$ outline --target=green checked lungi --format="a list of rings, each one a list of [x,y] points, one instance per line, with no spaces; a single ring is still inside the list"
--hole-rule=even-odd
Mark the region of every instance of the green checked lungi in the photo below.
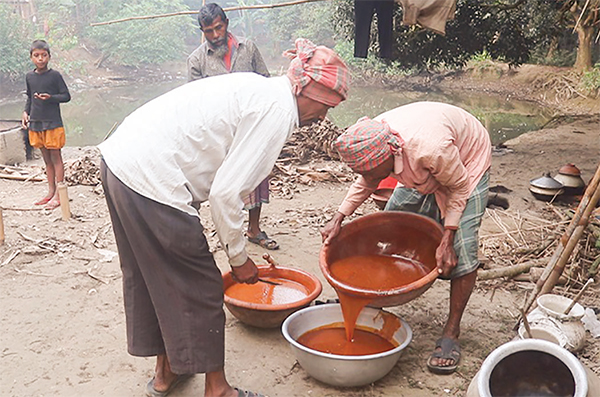
[[[454,238],[454,249],[458,257],[457,265],[450,274],[449,279],[454,279],[475,271],[479,265],[478,254],[478,233],[487,202],[489,187],[489,170],[482,177],[468,199],[465,209],[460,219],[459,225]],[[442,224],[441,214],[433,194],[422,195],[416,189],[401,187],[397,187],[394,191],[386,206],[384,211],[404,211],[416,213],[427,216]]]

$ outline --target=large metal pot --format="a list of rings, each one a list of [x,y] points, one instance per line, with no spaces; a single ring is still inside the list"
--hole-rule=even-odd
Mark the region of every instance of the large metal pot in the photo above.
[[[576,357],[563,348],[549,341],[536,339],[526,339],[509,342],[497,348],[487,357],[467,390],[467,397],[489,397],[510,395],[515,397],[536,396],[570,395],[576,397],[596,396],[597,390],[590,395],[586,370]]]
[[[292,350],[300,365],[314,378],[330,385],[349,387],[366,385],[378,380],[387,374],[396,364],[403,350],[412,341],[412,330],[404,320],[400,319],[401,325],[392,336],[398,346],[391,350],[376,354],[360,356],[349,356],[329,354],[311,349],[297,342],[297,339],[305,333],[314,329],[343,321],[340,304],[326,304],[306,308],[298,311],[287,318],[282,325],[282,332],[285,338],[290,344]],[[368,307],[363,309],[357,320],[357,325],[379,330],[383,328],[387,316],[395,316],[394,314],[377,309]]]
[[[363,216],[354,220],[343,227],[338,235],[329,244],[322,247],[319,258],[320,267],[326,279],[336,290],[348,295],[372,300],[368,306],[385,307],[401,305],[418,297],[430,287],[438,276],[436,265],[435,252],[440,243],[443,232],[441,226],[433,220],[427,217],[413,213],[398,211],[384,211]],[[396,289],[380,291],[360,289],[342,283],[332,277],[329,266],[336,261],[347,257],[376,254],[381,255],[399,255],[410,258],[422,263],[429,271],[424,277],[414,282]]]
[[[541,177],[531,180],[529,189],[533,196],[538,199],[545,201],[549,201],[558,196],[564,193],[564,186],[562,183],[551,177],[549,173]]]

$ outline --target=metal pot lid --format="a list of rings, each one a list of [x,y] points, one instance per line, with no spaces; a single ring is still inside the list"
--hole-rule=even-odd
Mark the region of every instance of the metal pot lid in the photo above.
[[[560,174],[576,176],[580,176],[580,170],[572,163],[568,163],[560,168],[558,172]]]
[[[560,195],[564,193],[564,189],[546,189],[532,186],[531,185],[529,189],[532,193],[545,196],[556,196]]]
[[[562,183],[551,177],[549,173],[542,177],[535,179],[531,180],[530,183],[531,186],[540,188],[545,189],[560,189],[564,187]]]

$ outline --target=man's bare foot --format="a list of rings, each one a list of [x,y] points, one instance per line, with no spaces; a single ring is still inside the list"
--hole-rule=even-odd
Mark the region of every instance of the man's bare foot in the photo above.
[[[50,210],[52,210],[60,206],[60,202],[58,198],[54,198],[47,202],[47,203],[44,208]]]

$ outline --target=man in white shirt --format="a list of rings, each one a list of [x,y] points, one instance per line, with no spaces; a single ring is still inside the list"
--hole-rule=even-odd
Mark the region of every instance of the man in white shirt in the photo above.
[[[99,146],[103,157],[101,168],[103,184],[118,247],[123,277],[129,353],[135,356],[157,356],[155,375],[147,384],[148,395],[165,395],[191,374],[205,373],[205,396],[257,395],[231,387],[224,376],[224,323],[222,279],[205,239],[197,210],[201,202],[208,201],[217,233],[231,265],[234,278],[239,282],[254,283],[258,280],[257,268],[246,252],[243,231],[243,200],[270,172],[285,142],[295,127],[324,118],[328,110],[346,98],[349,75],[345,63],[331,50],[298,38],[295,51],[288,52],[292,60],[286,76],[268,78],[252,73],[237,73],[201,79],[175,89],[144,105],[127,117],[111,137]]]

